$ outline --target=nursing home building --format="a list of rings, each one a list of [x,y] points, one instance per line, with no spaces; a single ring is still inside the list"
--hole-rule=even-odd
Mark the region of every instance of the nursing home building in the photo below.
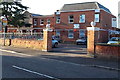
[[[110,31],[116,29],[117,25],[116,26],[116,21],[117,21],[115,16],[113,15],[112,14],[109,9],[105,7],[97,2],[86,2],[84,3],[67,4],[66,4],[59,10],[58,10],[52,15],[41,16],[37,16],[33,17],[33,28],[37,28],[33,31],[37,31],[38,32],[43,30],[43,28],[45,28],[47,24],[50,24],[50,26],[53,30],[53,35],[59,35],[62,40],[67,41],[74,41],[79,38],[86,37],[87,31],[87,27],[88,27],[92,26],[89,24],[93,21],[96,22],[96,26],[94,27],[100,27],[98,28],[104,29]]]

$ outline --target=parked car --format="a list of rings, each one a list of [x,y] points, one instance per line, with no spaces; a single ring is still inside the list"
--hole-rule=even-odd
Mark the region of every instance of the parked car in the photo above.
[[[59,42],[56,40],[52,38],[52,47],[55,47],[53,48],[58,47]],[[42,39],[36,39],[39,40],[44,40]]]
[[[108,42],[107,44],[120,44],[120,37],[112,37]]]
[[[62,39],[61,41],[60,36],[57,36],[53,35],[52,38],[56,40],[60,43],[62,42]]]
[[[59,42],[57,40],[53,39],[52,40],[52,47],[55,47],[53,48],[58,47]]]
[[[77,39],[76,42],[77,45],[82,44],[87,44],[87,39],[85,38],[79,38],[81,39]]]

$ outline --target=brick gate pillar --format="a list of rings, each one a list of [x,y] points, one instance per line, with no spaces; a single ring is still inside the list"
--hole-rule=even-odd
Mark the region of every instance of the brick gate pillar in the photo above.
[[[44,42],[43,46],[43,50],[41,51],[51,51],[52,49],[52,29],[46,29],[48,28],[44,29],[43,30],[43,41],[44,39],[43,44]]]
[[[94,27],[87,27],[87,49],[88,55],[96,57],[95,56],[95,44],[98,40],[98,36],[100,28]]]

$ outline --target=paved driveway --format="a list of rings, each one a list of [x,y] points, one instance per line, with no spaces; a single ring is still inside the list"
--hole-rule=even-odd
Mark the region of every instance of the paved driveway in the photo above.
[[[53,48],[53,52],[59,53],[63,52],[61,53],[68,53],[81,54],[87,54],[87,49],[86,45],[82,45],[70,44],[61,44],[61,42],[57,48]]]

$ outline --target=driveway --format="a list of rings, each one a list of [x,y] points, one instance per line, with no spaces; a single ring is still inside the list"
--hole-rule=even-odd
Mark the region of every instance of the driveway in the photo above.
[[[60,53],[67,53],[80,54],[87,54],[87,46],[86,45],[82,45],[70,44],[63,44],[61,42],[57,48],[53,48],[53,52]]]

